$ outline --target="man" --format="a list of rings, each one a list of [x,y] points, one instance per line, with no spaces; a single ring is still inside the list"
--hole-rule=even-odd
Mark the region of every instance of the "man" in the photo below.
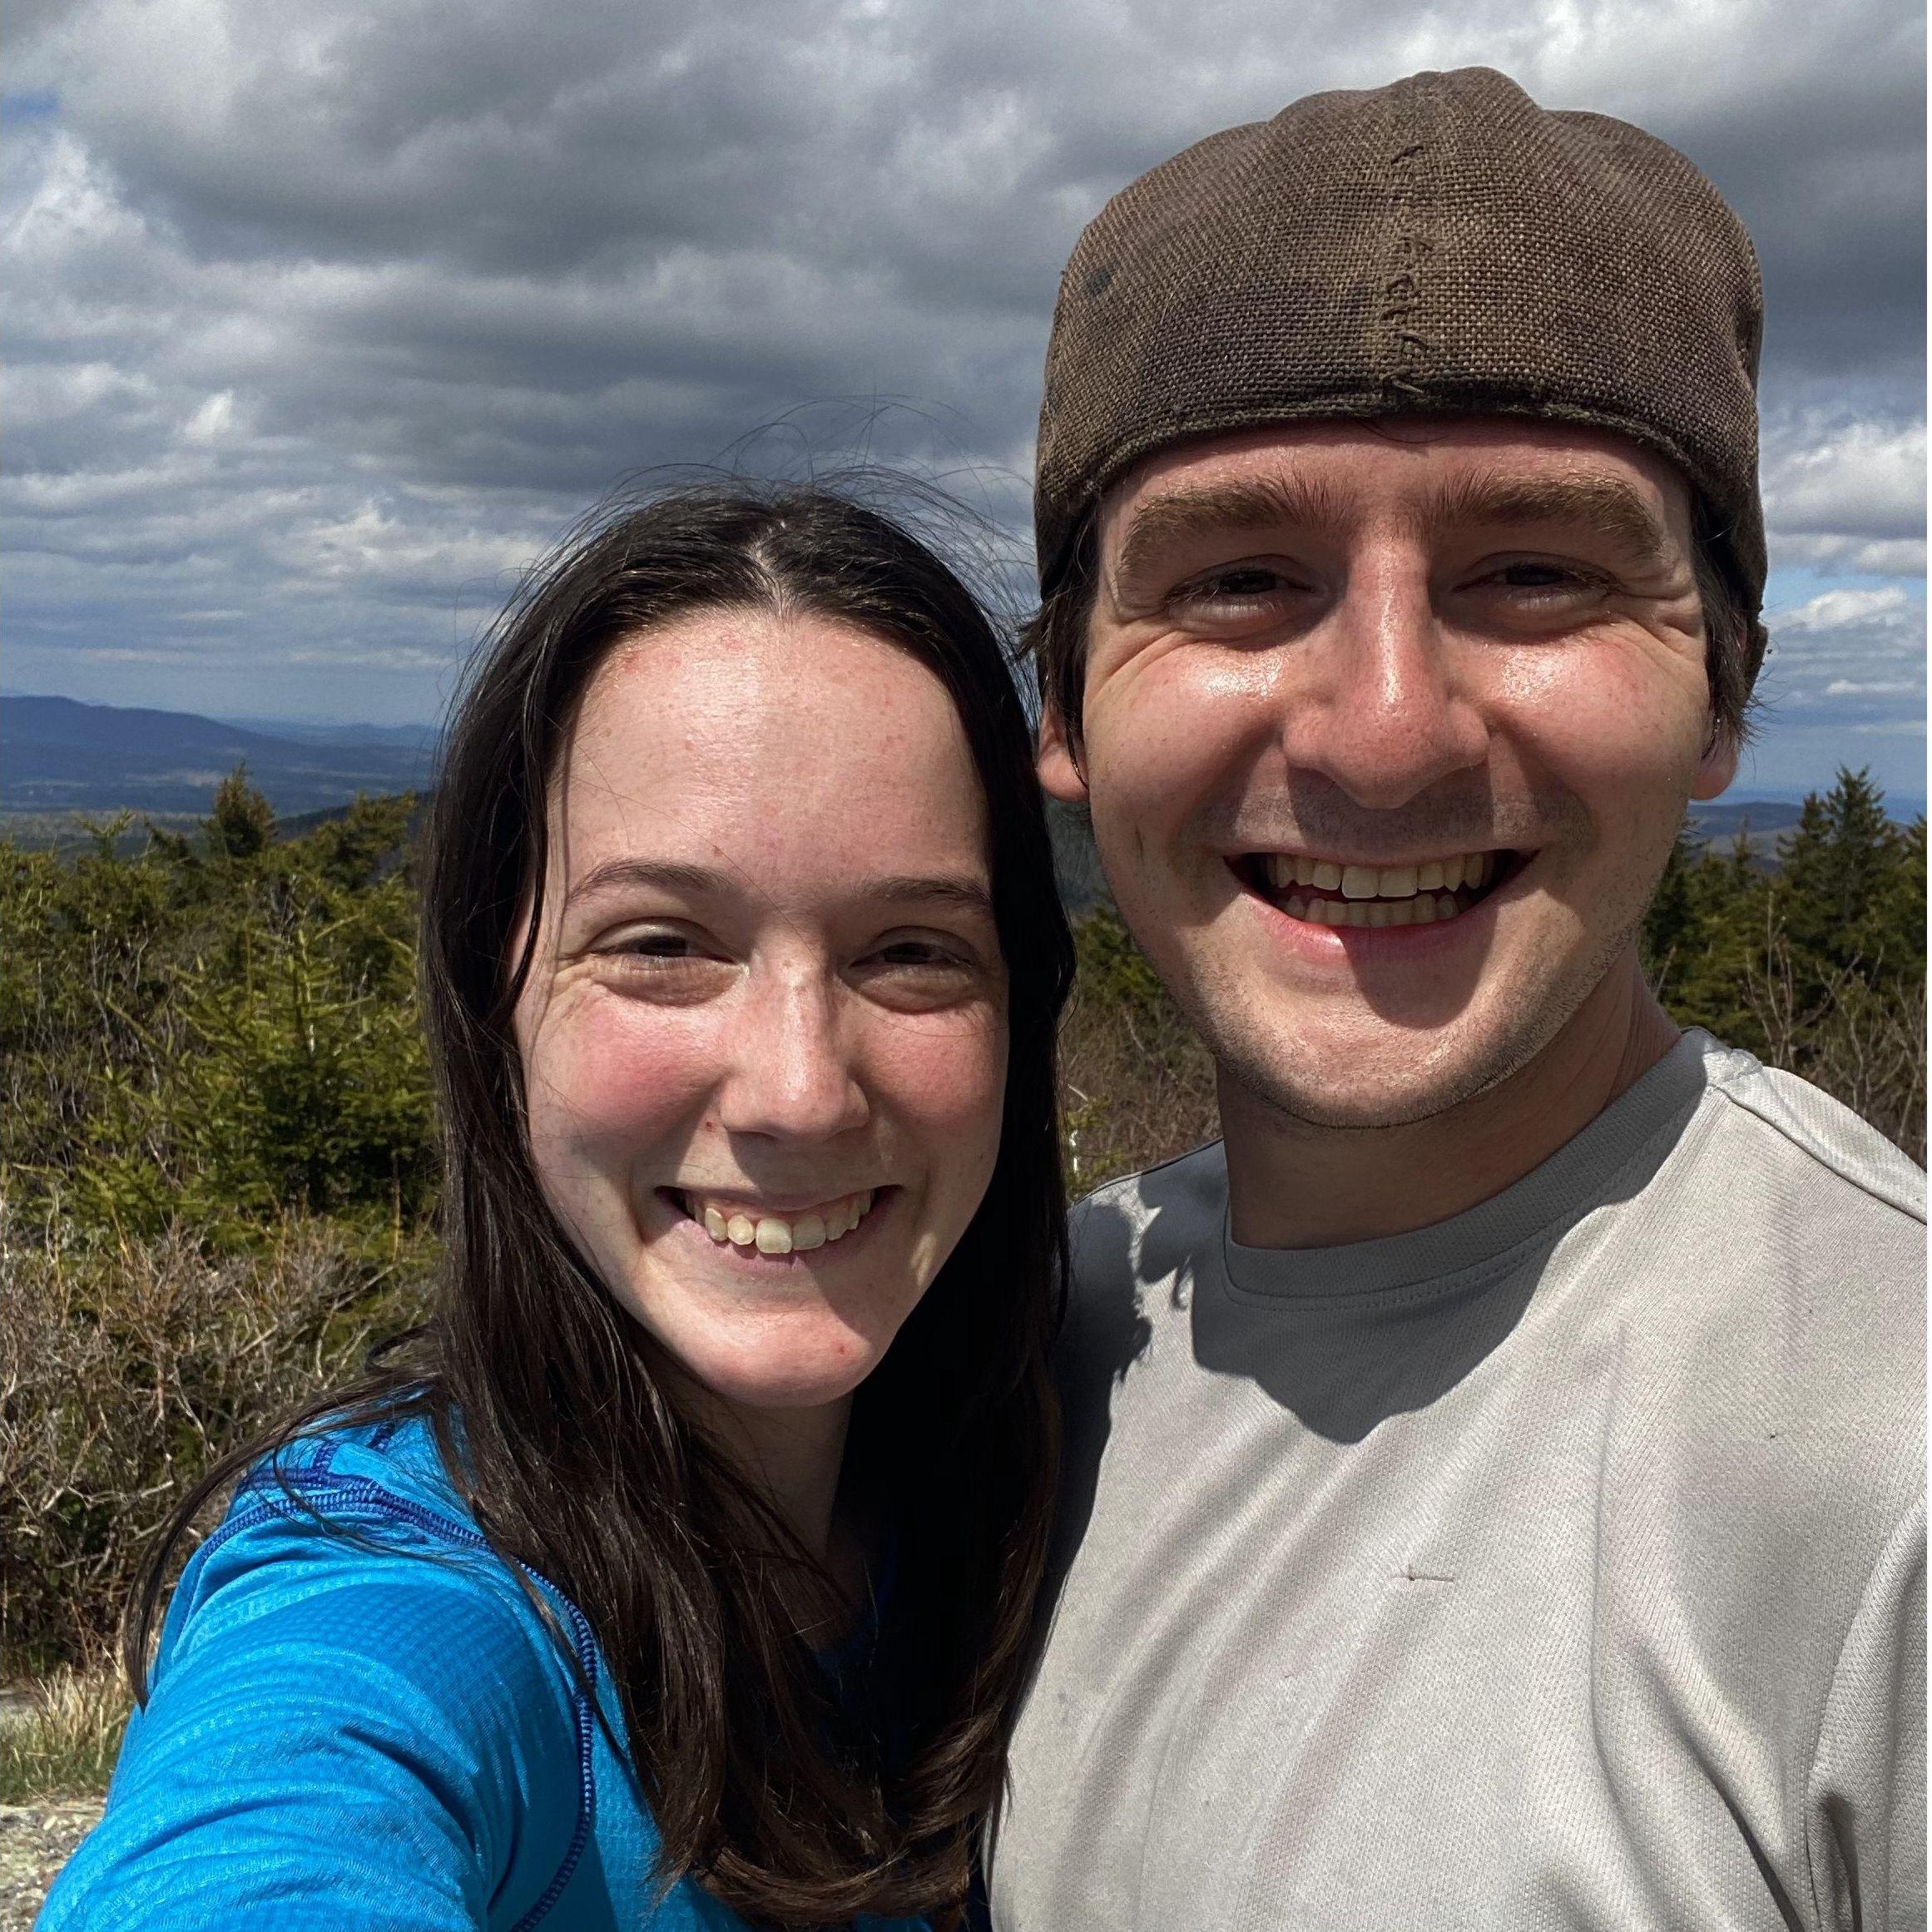
[[[1668,1022],[1641,976],[1636,934],[1686,807],[1730,782],[1759,661],[1765,555],[1756,472],[1756,266],[1742,228],[1682,156],[1619,121],[1542,111],[1501,75],[1472,70],[1312,98],[1185,151],[1117,196],[1080,240],[1056,311],[1038,458],[1043,780],[1057,796],[1086,802],[1119,909],[1216,1056],[1225,1142],[1100,1193],[1077,1216],[1060,1584],[992,1850],[991,1905],[1002,1930],[1900,1927],[1924,1920],[1923,1176],[1820,1092]]]

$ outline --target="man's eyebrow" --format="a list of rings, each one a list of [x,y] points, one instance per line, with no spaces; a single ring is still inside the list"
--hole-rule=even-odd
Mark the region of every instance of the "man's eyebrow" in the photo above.
[[[1134,507],[1122,538],[1114,572],[1118,582],[1131,584],[1149,570],[1170,547],[1201,537],[1241,533],[1285,526],[1333,530],[1343,524],[1342,509],[1332,490],[1318,483],[1285,478],[1266,478],[1173,488],[1152,493]]]
[[[1588,473],[1550,476],[1515,476],[1497,472],[1457,480],[1444,488],[1429,506],[1429,521],[1434,525],[1537,523],[1583,524],[1602,533],[1632,556],[1649,563],[1661,562],[1672,552],[1670,530],[1642,493],[1618,478]]]
[[[619,857],[592,867],[571,886],[565,900],[566,907],[602,892],[635,886],[697,894],[743,889],[741,882],[728,870],[677,862]],[[889,904],[942,903],[991,915],[993,899],[986,884],[969,874],[968,874],[890,875],[858,880],[854,897]]]

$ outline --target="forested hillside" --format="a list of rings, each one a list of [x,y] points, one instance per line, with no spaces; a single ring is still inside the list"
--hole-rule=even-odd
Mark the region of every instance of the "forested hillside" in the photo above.
[[[0,844],[0,1211],[4,1216],[0,1434],[0,1639],[13,1670],[87,1657],[110,1636],[139,1553],[178,1484],[294,1398],[325,1385],[417,1311],[433,1261],[436,1160],[427,1067],[417,1022],[409,797],[359,802],[345,817],[280,838],[267,804],[237,774],[193,835],[157,831],[129,851],[125,823],[106,823],[77,859]],[[1767,872],[1741,836],[1731,851],[1679,845],[1643,937],[1647,966],[1672,1012],[1825,1086],[1922,1160],[1925,1143],[1925,824],[1894,825],[1871,785],[1849,772],[1780,840],[1781,865]],[[1066,1026],[1068,1147],[1078,1191],[1212,1136],[1214,1101],[1206,1057],[1104,904],[1080,919],[1081,982]]]

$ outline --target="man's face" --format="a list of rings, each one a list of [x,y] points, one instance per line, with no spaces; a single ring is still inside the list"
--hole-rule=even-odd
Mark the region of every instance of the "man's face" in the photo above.
[[[1690,798],[1716,796],[1734,773],[1735,749],[1708,747],[1707,687],[1687,488],[1667,464],[1616,436],[1496,418],[1310,424],[1185,443],[1142,463],[1102,503],[1078,760],[1052,713],[1043,728],[1042,778],[1057,796],[1088,800],[1101,857],[1123,915],[1233,1081],[1271,1107],[1320,1125],[1380,1126],[1429,1118],[1522,1068],[1581,1012],[1630,946]]]

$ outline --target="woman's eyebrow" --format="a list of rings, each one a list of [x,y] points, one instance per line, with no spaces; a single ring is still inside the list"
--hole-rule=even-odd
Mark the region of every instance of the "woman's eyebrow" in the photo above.
[[[731,884],[729,874],[716,869],[678,862],[618,858],[598,864],[571,884],[564,901],[566,907],[603,891],[626,887],[644,887],[697,894],[717,890]]]
[[[889,903],[942,902],[991,916],[993,909],[991,894],[983,882],[967,874],[929,876],[899,875],[867,881],[861,896]]]
[[[566,907],[607,890],[639,887],[698,894],[742,889],[742,881],[725,870],[679,862],[618,857],[593,867],[572,884],[565,898]],[[983,881],[967,873],[927,875],[889,875],[859,881],[852,897],[894,904],[942,902],[990,915],[993,909],[990,892]]]

